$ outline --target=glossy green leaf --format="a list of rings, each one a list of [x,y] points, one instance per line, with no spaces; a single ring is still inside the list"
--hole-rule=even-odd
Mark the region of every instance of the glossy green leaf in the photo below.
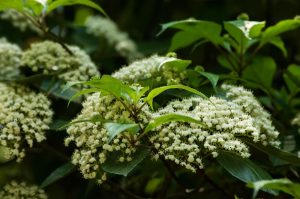
[[[244,138],[239,138],[241,139],[249,145],[252,146],[257,149],[269,155],[274,156],[291,164],[295,165],[300,166],[300,158],[294,154],[286,152],[274,147],[270,146],[265,146],[259,143],[255,143],[252,141],[248,139]]]
[[[1,10],[14,9],[18,11],[23,11],[23,1],[21,0],[1,0],[0,3],[0,12]]]
[[[177,114],[167,114],[155,118],[147,125],[144,131],[144,133],[146,133],[150,131],[163,124],[173,122],[186,122],[199,124],[205,126],[205,124],[200,121],[188,116],[181,115]]]
[[[298,91],[299,91],[300,87],[300,66],[298,65],[292,64],[290,65],[289,65],[287,70],[284,74],[284,78],[285,82],[287,85],[290,91],[290,92],[294,93]]]
[[[142,147],[138,147],[131,161],[130,162],[124,161],[126,162],[119,162],[116,158],[116,154],[110,154],[110,155],[107,160],[102,166],[102,169],[107,172],[109,173],[126,176],[140,163],[145,159],[150,152],[149,153],[149,149]]]
[[[192,61],[190,60],[183,60],[175,58],[170,57],[170,58],[160,63],[158,67],[160,68],[164,67],[165,68],[171,68],[173,71],[180,72],[184,70],[190,65]]]
[[[215,74],[207,72],[200,72],[200,74],[208,79],[211,83],[214,89],[216,89],[217,84],[219,79],[219,76]]]
[[[233,176],[246,183],[261,180],[265,180],[272,179],[270,175],[265,171],[261,168],[255,164],[249,159],[241,157],[229,152],[221,152],[217,158],[218,163]]]
[[[46,187],[63,178],[74,171],[76,166],[71,163],[66,163],[55,170],[42,182],[40,186],[41,188],[45,188]]]
[[[269,43],[273,45],[282,51],[283,54],[286,58],[287,56],[287,51],[285,47],[285,45],[282,39],[281,38],[276,36],[276,37],[271,38],[269,41]]]
[[[231,70],[233,69],[233,67],[225,57],[224,55],[218,55],[217,60],[220,65],[225,68]]]
[[[90,94],[88,93],[100,92],[101,90],[97,88],[91,88],[89,89],[84,89],[80,91],[75,94],[69,99],[68,105],[68,107],[70,103],[75,99],[83,95]]]
[[[108,122],[110,123],[105,123],[104,126],[107,130],[108,132],[109,142],[110,142],[119,134],[127,130],[132,129],[136,132],[139,130],[139,125],[134,123],[124,124],[120,123],[116,123]]]
[[[300,20],[297,18],[293,19],[289,19],[280,21],[276,24],[267,28],[262,34],[261,39],[261,45],[262,45],[268,42],[275,37],[279,35],[288,31],[290,31],[296,29],[300,27]]]
[[[157,96],[166,91],[172,89],[182,89],[190,92],[200,96],[204,98],[208,98],[205,95],[197,90],[187,86],[181,85],[172,85],[168,86],[164,86],[157,88],[153,89],[148,95],[145,99],[145,100],[150,106],[153,110],[153,99]]]
[[[219,24],[212,22],[208,21],[198,20],[190,18],[190,19],[183,20],[171,22],[162,25],[161,30],[158,34],[158,35],[171,28],[174,29],[180,30],[194,35],[198,35],[199,38],[207,39],[208,40],[215,44],[217,44],[221,43],[222,39],[221,35],[220,37],[221,31],[221,27]],[[182,34],[181,36],[177,36],[178,40],[182,38]],[[176,42],[180,43],[180,40]],[[175,42],[174,39],[173,42]]]
[[[173,36],[171,41],[171,45],[169,49],[169,51],[174,51],[188,46],[194,43],[202,38],[203,38],[202,35],[192,33],[185,31],[179,31]]]
[[[65,6],[78,5],[82,5],[87,6],[93,8],[97,10],[106,16],[107,16],[106,12],[97,4],[94,2],[90,0],[55,0],[53,1],[52,1],[48,4],[47,13],[49,13],[55,9],[59,7]]]
[[[81,83],[83,84],[92,87],[92,89],[97,89],[102,92],[111,94],[117,98],[118,99],[122,99],[126,101],[127,103],[131,104],[136,97],[137,94],[134,89],[125,84],[121,81],[108,75],[104,75],[99,79],[100,78],[95,78],[88,81]]]
[[[243,74],[243,78],[247,80],[253,81],[264,86],[266,88],[270,88],[272,84],[272,83],[276,70],[277,67],[275,61],[270,57],[258,57],[254,59],[253,63],[248,66],[244,71]]]
[[[265,22],[252,21],[240,20],[234,20],[236,21],[232,21],[224,22],[224,27],[225,29],[229,34],[239,45],[237,46],[233,45],[233,47],[235,47],[238,52],[240,52],[244,53],[247,49],[247,48],[251,46],[253,41],[251,41],[252,39],[257,37],[261,34],[261,30],[265,27]]]
[[[295,198],[300,198],[300,184],[298,183],[294,183],[288,179],[284,178],[282,179],[264,180],[254,182],[250,182],[246,185],[249,187],[254,189],[252,198],[255,199],[258,193],[258,191],[264,188],[264,189],[268,189],[280,191],[284,192],[294,197]]]

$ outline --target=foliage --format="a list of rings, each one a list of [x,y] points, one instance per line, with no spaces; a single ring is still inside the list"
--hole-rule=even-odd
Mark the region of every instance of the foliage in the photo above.
[[[292,56],[291,44],[286,42],[286,35],[299,31],[300,21],[298,16],[269,25],[269,21],[252,21],[244,12],[234,20],[219,22],[191,18],[164,23],[156,37],[157,41],[165,37],[170,40],[170,45],[154,43],[155,49],[142,50],[140,41],[136,43],[111,20],[103,9],[95,0],[14,0],[0,2],[0,10],[4,13],[14,11],[6,16],[17,14],[12,20],[12,27],[18,28],[16,21],[22,19],[22,23],[29,23],[32,28],[23,32],[24,24],[16,34],[16,39],[0,39],[0,58],[5,64],[0,65],[4,72],[1,77],[0,118],[0,185],[3,196],[9,198],[17,184],[8,184],[13,179],[21,179],[40,186],[34,188],[35,194],[50,198],[93,198],[97,197],[132,198],[197,198],[202,197],[221,198],[250,198],[253,187],[252,198],[260,197],[267,198],[278,197],[286,198],[286,194],[300,198],[298,181],[300,144],[299,140],[300,74],[299,61]],[[30,187],[22,183],[20,194],[30,194]],[[27,94],[45,99],[42,104],[36,103],[37,97],[26,98]],[[35,121],[44,115],[48,116],[44,125]],[[93,10],[101,13],[105,17],[93,16]],[[17,160],[8,154],[18,154],[22,154]],[[63,17],[74,11],[74,18]],[[3,34],[0,27],[1,36],[11,38],[9,34]],[[36,39],[39,43],[28,47]],[[206,50],[212,56],[204,56]],[[92,73],[97,75],[88,80]],[[199,60],[194,55],[205,58]],[[144,55],[150,57],[141,59]],[[68,78],[61,78],[68,74]]]

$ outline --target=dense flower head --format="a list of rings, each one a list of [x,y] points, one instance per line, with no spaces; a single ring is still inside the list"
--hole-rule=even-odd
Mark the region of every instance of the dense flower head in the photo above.
[[[89,80],[92,76],[100,76],[97,68],[88,55],[82,50],[78,47],[74,46],[68,46],[69,50],[73,53],[71,54],[59,44],[51,41],[45,41],[41,42],[32,44],[30,49],[26,50],[23,54],[22,59],[22,64],[24,67],[28,67],[35,73],[40,72],[44,74],[54,73],[60,71],[61,71],[59,78],[65,81],[85,81]]]
[[[132,61],[138,58],[142,57],[142,56],[138,51],[135,43],[129,37],[127,33],[120,31],[116,24],[111,20],[107,18],[100,16],[92,16],[88,17],[85,24],[86,26],[87,33],[88,33],[97,37],[100,37],[105,39],[108,43],[111,46],[122,56],[127,58],[129,60],[127,61]]]
[[[226,93],[226,97],[231,101],[241,106],[243,111],[254,119],[254,125],[260,132],[260,138],[259,138],[265,145],[269,143],[273,145],[279,145],[279,142],[277,140],[279,133],[272,124],[271,115],[265,110],[264,109],[259,102],[255,97],[252,92],[248,90],[241,86],[236,86],[227,84],[223,84],[222,87]]]
[[[24,86],[16,84],[8,85],[0,82],[0,146],[6,147],[8,148],[7,153],[8,158],[11,157],[16,157],[17,161],[21,161],[25,155],[25,146],[33,147],[34,142],[40,142],[46,139],[45,135],[45,131],[49,129],[49,125],[51,122],[53,113],[50,107],[50,102],[45,95],[35,92]]]
[[[13,181],[8,184],[5,185],[0,192],[0,198],[3,199],[46,199],[48,198],[44,190],[35,185],[28,185],[28,184],[24,182],[19,182]]]
[[[23,32],[29,30],[30,30],[39,34],[42,34],[41,30],[35,26],[32,22],[23,15],[17,11],[13,9],[9,9],[1,13],[0,16],[1,19],[7,20],[11,22],[13,26],[17,28]]]
[[[0,40],[0,74],[1,78],[7,78],[7,79],[15,77],[19,75],[19,69],[21,61],[22,51],[18,46],[7,41],[7,40],[3,38],[1,39]]]
[[[85,179],[95,179],[100,183],[106,180],[106,173],[100,169],[101,167],[106,161],[109,154],[117,153],[116,157],[120,162],[131,161],[137,147],[140,143],[139,141],[133,144],[132,141],[137,138],[138,134],[133,135],[126,132],[117,135],[110,143],[108,132],[101,122],[75,122],[78,121],[85,121],[94,117],[98,117],[115,122],[131,122],[130,113],[124,108],[123,104],[114,97],[109,95],[103,96],[99,93],[95,93],[87,98],[87,99],[83,104],[82,112],[78,115],[74,122],[67,130],[69,137],[66,138],[65,143],[67,146],[71,142],[75,142],[76,148],[72,157],[72,163],[79,166],[79,168]],[[146,114],[142,114],[138,117],[141,123],[146,123],[148,119],[149,115],[146,113],[148,109],[145,105],[142,111]]]
[[[122,81],[130,83],[135,83],[152,79],[152,78],[157,82],[161,84],[170,84],[179,83],[183,80],[185,76],[183,72],[178,72],[169,67],[164,67],[164,63],[171,60],[175,60],[177,58],[165,56],[152,55],[151,57],[139,60],[134,62],[127,66],[125,66],[120,69],[111,75],[114,77]]]
[[[292,125],[296,125],[300,127],[300,117],[300,113],[298,113],[294,119],[292,121]],[[299,128],[298,132],[299,131],[300,134],[300,128]]]
[[[244,137],[254,141],[277,146],[278,142],[274,139],[278,135],[274,128],[267,132],[266,126],[262,126],[257,115],[250,115],[251,112],[245,111],[245,106],[242,102],[223,99],[212,96],[208,99],[197,97],[188,98],[180,101],[178,100],[171,102],[165,107],[156,112],[153,116],[156,117],[170,113],[174,113],[191,117],[202,122],[202,124],[175,122],[162,125],[156,129],[157,133],[155,133],[151,136],[150,140],[158,152],[155,158],[162,157],[186,168],[194,172],[198,169],[203,168],[203,162],[202,158],[208,156],[217,157],[220,151],[230,151],[245,158],[249,157],[250,153],[247,145],[239,138]],[[261,118],[267,124],[271,121],[265,121],[271,118]],[[257,106],[257,102],[252,95],[254,101],[252,102]],[[255,105],[248,104],[250,107]],[[240,97],[243,97],[242,92]],[[270,132],[273,131],[274,135]],[[263,112],[262,108],[260,111]]]

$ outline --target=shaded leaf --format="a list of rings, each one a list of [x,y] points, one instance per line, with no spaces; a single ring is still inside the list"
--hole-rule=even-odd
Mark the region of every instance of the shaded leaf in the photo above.
[[[294,183],[288,179],[283,178],[283,179],[264,180],[254,182],[250,182],[246,185],[249,187],[254,189],[252,198],[255,199],[257,195],[259,190],[264,188],[267,189],[282,191],[288,194],[289,194],[295,198],[300,198],[300,184],[296,183]]]
[[[216,89],[217,84],[219,79],[219,76],[215,74],[207,72],[200,72],[200,74],[208,79],[211,83],[214,89]]]
[[[259,143],[255,143],[252,141],[248,139],[244,138],[239,138],[241,139],[249,145],[250,145],[259,150],[269,155],[271,155],[283,160],[290,163],[295,165],[300,166],[300,159],[299,157],[291,153],[286,152],[274,147],[270,146],[265,146]]]
[[[273,79],[277,68],[275,61],[270,57],[258,57],[254,59],[253,63],[248,66],[244,71],[243,74],[243,78],[247,80],[253,81],[264,86],[266,88],[271,88]]]
[[[287,58],[287,51],[285,47],[285,45],[282,39],[281,38],[276,36],[276,37],[271,38],[269,41],[269,43],[275,46],[282,51],[282,52],[285,58],[286,56]]]
[[[265,171],[251,161],[250,159],[244,158],[229,152],[221,152],[217,158],[217,160],[222,167],[226,170],[233,176],[244,182],[248,183],[249,182],[268,179],[272,179],[270,175]]]
[[[140,163],[144,160],[149,153],[150,153],[148,149],[143,147],[138,147],[131,161],[129,162],[120,162],[116,159],[116,155],[115,154],[111,154],[108,158],[106,162],[102,165],[102,169],[107,172],[109,173],[126,176]]]
[[[134,123],[128,124],[116,123],[108,122],[110,123],[105,123],[104,126],[107,130],[108,132],[109,142],[110,142],[119,134],[127,130],[132,129],[136,132],[139,130],[139,125]]]
[[[66,163],[55,170],[41,183],[40,187],[43,188],[44,188],[50,185],[66,176],[71,173],[75,170],[75,165],[74,165],[71,163]]]

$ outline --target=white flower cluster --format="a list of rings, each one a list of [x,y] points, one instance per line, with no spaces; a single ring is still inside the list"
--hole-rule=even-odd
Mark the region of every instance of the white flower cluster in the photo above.
[[[261,105],[257,100],[251,91],[247,90],[243,87],[239,86],[235,86],[226,84],[222,84],[222,88],[226,93],[226,97],[231,101],[237,104],[242,107],[243,112],[244,112],[249,115],[254,119],[254,124],[255,128],[259,129],[260,132],[259,139],[264,145],[270,144],[276,146],[280,145],[277,139],[279,133],[272,124],[271,116]]]
[[[136,45],[129,37],[127,33],[120,31],[116,24],[111,20],[107,18],[99,16],[91,16],[89,17],[88,17],[85,23],[87,33],[91,34],[97,37],[101,37],[107,40],[108,44],[114,48],[120,55],[128,59],[129,63],[130,62],[137,59],[142,57],[142,54],[139,53],[137,49]]]
[[[132,157],[136,150],[136,146],[140,144],[139,142],[133,143],[131,142],[137,138],[138,134],[133,135],[127,132],[122,133],[118,135],[110,142],[108,133],[106,129],[100,121],[95,123],[89,122],[75,122],[78,121],[85,121],[94,117],[98,117],[115,122],[119,121],[128,122],[130,121],[130,114],[121,103],[111,96],[102,96],[98,93],[95,93],[87,98],[87,99],[83,104],[83,108],[81,114],[79,114],[72,125],[67,130],[69,137],[66,138],[65,143],[67,146],[71,142],[75,142],[76,148],[72,157],[72,163],[79,166],[80,171],[82,172],[84,178],[89,179],[95,179],[100,183],[106,180],[106,173],[101,170],[101,166],[106,162],[108,155],[115,153],[115,158],[121,162],[127,161],[131,161]],[[141,123],[146,123],[148,116],[143,114],[140,118]],[[143,110],[147,110],[146,105]]]
[[[9,79],[18,76],[20,72],[19,69],[21,61],[22,51],[17,45],[10,43],[5,39],[3,38],[1,39],[0,40],[0,74],[1,78],[5,78]]]
[[[43,94],[32,91],[24,86],[15,84],[11,85],[0,83],[0,145],[8,148],[8,157],[16,157],[17,161],[21,161],[25,155],[25,146],[33,147],[34,142],[40,142],[46,139],[45,135],[45,131],[49,129],[49,125],[51,122],[53,113],[50,108],[50,101]]]
[[[29,185],[24,182],[19,182],[13,181],[8,184],[5,185],[0,192],[0,198],[3,199],[46,199],[48,198],[44,190],[35,185]]]
[[[172,84],[179,83],[183,80],[185,76],[183,72],[178,72],[170,67],[165,67],[164,65],[167,61],[176,60],[176,58],[172,57],[153,55],[151,57],[136,61],[127,66],[123,67],[111,75],[114,77],[122,81],[130,83],[137,83],[143,81],[152,80],[158,83],[163,84]]]
[[[220,151],[231,151],[245,158],[250,157],[248,146],[239,138],[244,137],[251,139],[256,142],[261,142],[264,144],[277,144],[274,139],[275,136],[269,132],[257,121],[259,118],[250,115],[244,111],[243,104],[239,104],[231,101],[215,97],[211,97],[208,99],[197,97],[193,97],[180,101],[174,101],[170,103],[164,108],[154,113],[154,117],[170,113],[174,113],[191,117],[203,123],[202,125],[193,123],[172,122],[167,124],[162,125],[156,129],[158,133],[154,133],[149,139],[158,152],[154,158],[161,157],[174,162],[195,173],[197,169],[203,168],[203,162],[202,158],[208,156],[217,157]],[[258,101],[252,102],[256,104]],[[241,97],[244,95],[241,92]]]
[[[11,22],[13,26],[17,28],[23,32],[27,30],[30,30],[35,32],[38,34],[42,34],[41,30],[35,26],[32,22],[20,13],[17,11],[13,9],[9,9],[1,13],[0,16],[1,19],[7,20]]]
[[[30,49],[26,50],[23,54],[22,59],[22,66],[30,68],[33,72],[40,72],[44,74],[54,73],[61,71],[59,77],[64,81],[88,81],[91,77],[100,75],[95,64],[91,60],[89,56],[82,50],[78,47],[74,46],[67,46],[73,54],[69,54],[60,44],[50,41],[43,41],[45,42],[36,43],[32,44]]]
[[[294,119],[292,121],[292,125],[296,125],[300,127],[300,117],[300,113],[298,113]],[[299,131],[300,134],[300,128],[299,128],[298,132]]]

